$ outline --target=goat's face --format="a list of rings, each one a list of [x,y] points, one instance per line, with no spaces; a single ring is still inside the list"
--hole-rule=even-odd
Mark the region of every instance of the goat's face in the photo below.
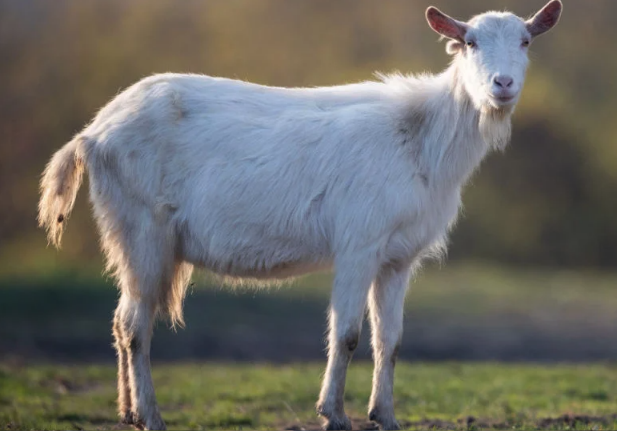
[[[447,46],[448,53],[455,55],[455,61],[460,63],[459,77],[465,90],[478,108],[503,109],[511,109],[518,101],[524,82],[528,61],[528,48],[533,38],[549,30],[558,22],[562,8],[561,0],[553,0],[532,18],[526,21],[509,12],[488,12],[477,16],[466,23],[455,20],[433,7],[427,9],[426,16],[430,26],[438,33],[450,39]]]

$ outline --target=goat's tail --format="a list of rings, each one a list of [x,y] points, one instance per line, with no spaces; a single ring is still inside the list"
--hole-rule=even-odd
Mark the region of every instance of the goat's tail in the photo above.
[[[60,247],[63,230],[74,204],[78,190],[81,184],[84,168],[84,163],[82,154],[82,137],[77,136],[58,151],[53,156],[47,165],[42,177],[40,185],[41,197],[39,203],[38,223],[40,227],[44,227],[47,231],[48,239],[56,248]]]

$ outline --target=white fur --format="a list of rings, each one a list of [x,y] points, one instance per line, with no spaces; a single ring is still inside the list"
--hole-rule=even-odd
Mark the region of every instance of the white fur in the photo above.
[[[83,168],[89,172],[91,200],[109,267],[117,277],[122,294],[113,324],[119,358],[119,409],[124,421],[141,424],[150,429],[165,427],[156,405],[149,367],[149,350],[153,320],[158,312],[169,315],[173,322],[182,323],[182,302],[193,264],[234,279],[281,279],[331,267],[336,270],[330,316],[329,359],[318,408],[331,429],[351,427],[342,407],[346,368],[356,346],[367,301],[369,305],[376,365],[369,416],[388,429],[396,428],[392,396],[394,360],[401,336],[403,302],[410,276],[422,257],[442,250],[460,208],[462,187],[490,148],[502,148],[509,139],[512,105],[493,102],[491,81],[495,73],[508,73],[516,79],[517,98],[522,87],[527,63],[526,49],[520,47],[521,36],[527,37],[524,20],[507,13],[489,13],[471,20],[467,34],[476,38],[479,49],[471,53],[462,45],[448,48],[455,54],[452,65],[438,76],[382,76],[382,81],[332,87],[292,89],[268,87],[239,81],[195,75],[163,74],[142,80],[114,98],[78,136],[52,158],[43,178],[39,221],[48,228],[50,240],[58,246],[64,223],[57,218],[69,216]]]

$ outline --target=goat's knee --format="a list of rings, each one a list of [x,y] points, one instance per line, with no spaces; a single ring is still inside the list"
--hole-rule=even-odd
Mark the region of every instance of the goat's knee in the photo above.
[[[329,356],[336,358],[342,358],[346,363],[350,361],[356,349],[357,349],[360,337],[360,330],[350,330],[340,333],[332,333],[330,337],[329,346]]]
[[[357,348],[359,342],[360,336],[360,331],[353,330],[348,332],[340,338],[339,343],[342,351],[346,352],[351,357]]]
[[[133,355],[137,354],[137,353],[141,352],[142,346],[142,342],[140,339],[140,335],[136,333],[134,333],[130,335],[130,340],[128,344],[128,351]]]

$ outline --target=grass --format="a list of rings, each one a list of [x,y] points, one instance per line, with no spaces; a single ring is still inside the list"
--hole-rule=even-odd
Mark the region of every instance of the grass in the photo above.
[[[397,366],[395,391],[396,409],[399,420],[410,429],[453,427],[460,429],[477,429],[488,427],[515,429],[615,429],[617,422],[612,416],[617,410],[617,369],[609,365],[558,365],[552,366],[479,363],[403,363]],[[190,364],[154,364],[154,379],[162,414],[170,429],[283,429],[287,427],[316,428],[318,424],[313,407],[317,397],[323,364],[301,364],[280,366],[266,365]],[[86,366],[37,366],[27,367],[5,364],[0,367],[0,429],[112,429],[118,424],[115,415],[115,369],[112,365]],[[366,425],[366,406],[370,392],[371,365],[366,362],[351,365],[345,398],[347,413],[361,426]],[[579,422],[562,419],[551,422],[541,420],[579,414]]]

